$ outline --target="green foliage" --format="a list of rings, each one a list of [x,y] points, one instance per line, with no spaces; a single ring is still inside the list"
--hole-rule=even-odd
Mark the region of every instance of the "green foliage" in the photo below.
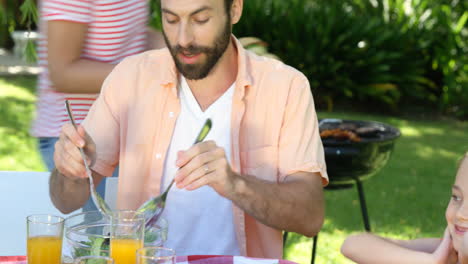
[[[419,25],[424,33],[424,38],[427,42],[427,58],[432,67],[432,71],[438,73],[441,77],[439,81],[440,92],[439,109],[458,116],[468,116],[468,31],[466,27],[468,16],[466,9],[462,12],[452,4],[442,4],[431,7],[432,15],[428,17],[425,23],[420,23]],[[460,1],[459,6],[468,7],[467,4]]]
[[[244,2],[244,13],[240,23],[233,28],[237,36],[255,36],[267,42],[271,51],[287,63],[297,68],[309,77],[313,91],[320,105],[327,101],[330,109],[333,101],[352,100],[360,104],[373,103],[381,107],[382,103],[396,111],[401,103],[422,103],[429,106],[439,106],[440,110],[461,117],[468,117],[468,97],[466,56],[467,52],[466,29],[466,10],[461,7],[461,2],[444,4],[434,0],[348,0],[336,1],[302,0],[279,1],[275,0],[250,0]]]
[[[16,17],[17,13],[15,11],[17,3],[13,0],[7,0],[0,3],[0,47],[9,47],[13,44],[9,34],[13,31],[13,29],[16,25]]]
[[[21,8],[20,6],[22,16],[21,23],[25,25],[30,33],[32,29],[32,25],[36,25],[38,22],[38,11],[34,0],[25,0],[21,6]],[[26,60],[30,62],[34,62],[37,61],[37,54],[36,50],[35,45],[32,40],[29,39],[27,44],[25,48],[25,55]]]
[[[150,13],[149,26],[160,31],[162,30],[161,10],[160,7],[160,0],[149,1],[150,7]]]
[[[25,0],[21,6],[20,8],[22,16],[21,21],[22,24],[26,25],[26,27],[30,30],[33,24],[37,24],[38,22],[38,11],[35,3],[34,0]]]
[[[31,31],[37,27],[38,19],[38,12],[36,4],[36,0],[6,0],[0,3],[0,47],[4,47],[11,48],[11,40],[10,33],[16,30],[24,30]],[[37,60],[37,56],[35,46],[32,41],[29,41],[25,48],[25,53],[27,61],[33,62]]]
[[[86,256],[106,256],[108,255],[109,247],[109,240],[108,238],[94,237],[90,237],[90,241],[80,241],[79,244],[83,246],[76,248],[73,256],[76,258]],[[99,261],[88,261],[88,264],[97,264],[95,263]]]

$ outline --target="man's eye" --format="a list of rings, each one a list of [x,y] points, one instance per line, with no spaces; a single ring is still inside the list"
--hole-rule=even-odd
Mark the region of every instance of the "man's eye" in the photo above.
[[[165,19],[168,24],[173,24],[177,23],[178,20],[177,17],[171,16],[166,16]]]
[[[457,201],[461,201],[461,198],[460,197],[456,195],[452,195],[452,200]]]
[[[209,20],[209,18],[205,19],[198,20],[200,19],[195,20],[196,23],[200,24],[204,24],[208,22]]]

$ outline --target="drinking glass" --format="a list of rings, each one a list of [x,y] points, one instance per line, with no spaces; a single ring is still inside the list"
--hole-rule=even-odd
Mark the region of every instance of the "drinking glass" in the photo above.
[[[31,215],[27,217],[27,254],[28,264],[61,264],[62,239],[63,235],[64,219],[62,217],[45,214],[43,215]]]
[[[114,264],[114,263],[113,259],[108,257],[102,256],[83,256],[85,257],[80,257],[75,260],[74,263],[75,264]]]
[[[162,247],[167,239],[168,227],[168,223],[166,219],[162,217],[159,217],[159,218],[154,225],[150,226],[145,226],[145,235],[144,246],[147,247]]]
[[[137,264],[175,264],[176,256],[175,251],[172,249],[161,247],[146,247],[139,249],[137,252]]]
[[[110,253],[116,264],[136,264],[136,251],[143,247],[145,226],[145,219],[143,215],[136,212],[137,211],[117,211],[113,212],[111,223],[111,230]]]

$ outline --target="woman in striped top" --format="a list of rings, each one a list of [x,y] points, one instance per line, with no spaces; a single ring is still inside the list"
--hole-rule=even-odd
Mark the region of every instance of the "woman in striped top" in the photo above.
[[[63,124],[69,122],[65,107],[65,99],[69,99],[77,124],[84,120],[91,106],[97,97],[104,80],[116,64],[126,57],[153,48],[161,47],[165,41],[155,32],[148,31],[147,22],[149,14],[147,0],[42,0],[40,4],[40,27],[41,35],[38,46],[39,64],[42,69],[38,83],[38,97],[36,118],[32,126],[32,135],[38,138],[41,154],[49,170],[55,168],[53,158],[54,147]],[[148,46],[148,38],[157,38],[153,47]],[[102,195],[104,183],[99,188]]]

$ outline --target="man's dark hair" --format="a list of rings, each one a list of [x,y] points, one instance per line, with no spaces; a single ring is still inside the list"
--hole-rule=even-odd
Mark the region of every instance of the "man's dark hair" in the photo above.
[[[227,13],[229,14],[230,13],[233,1],[234,0],[224,0],[225,4],[225,8]],[[156,6],[159,7],[161,7],[161,1],[159,0],[156,1]]]
[[[234,0],[225,0],[225,4],[226,12],[229,14],[230,13],[233,1]]]

